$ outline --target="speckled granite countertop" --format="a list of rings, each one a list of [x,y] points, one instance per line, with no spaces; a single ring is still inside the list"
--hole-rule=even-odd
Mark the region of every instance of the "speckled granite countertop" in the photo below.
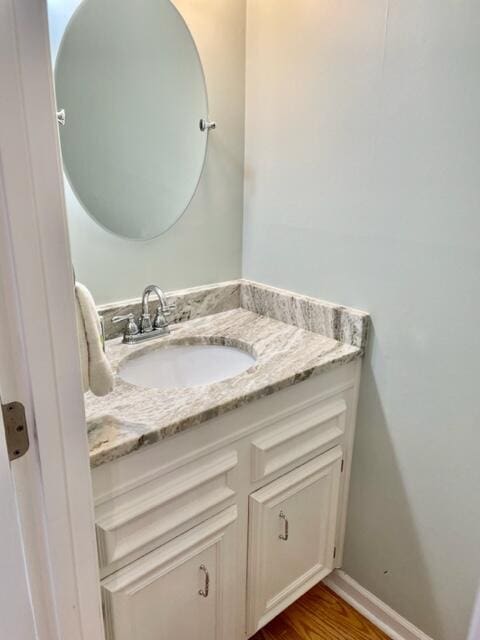
[[[123,358],[177,343],[189,344],[214,342],[243,348],[255,356],[256,362],[251,368],[236,377],[206,386],[169,390],[163,390],[133,386],[116,376],[116,386],[113,392],[104,398],[98,398],[89,393],[85,395],[91,467],[95,467],[199,424],[253,400],[260,398],[301,381],[330,367],[353,360],[363,354],[361,349],[242,308],[241,307],[191,320],[173,326],[172,334],[135,346],[122,345],[120,337],[107,342],[107,352],[116,371]]]
[[[107,352],[116,372],[123,359],[171,344],[213,343],[242,348],[256,357],[256,363],[250,369],[233,378],[209,385],[171,390],[163,390],[134,386],[117,377],[114,392],[103,398],[98,398],[89,393],[85,396],[91,466],[95,467],[178,433],[245,404],[306,379],[333,366],[350,361],[362,355],[366,346],[370,319],[368,314],[359,310],[251,281],[241,279],[167,293],[168,302],[176,304],[176,310],[171,319],[172,331],[171,335],[134,346],[123,345],[118,335],[119,327],[111,322],[115,315],[133,313],[138,316],[140,312],[140,299],[111,304],[98,308],[106,324]],[[151,313],[156,309],[152,301]]]

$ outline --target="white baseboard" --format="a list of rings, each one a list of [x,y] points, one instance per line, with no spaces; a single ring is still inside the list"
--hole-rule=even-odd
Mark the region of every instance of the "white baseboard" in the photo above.
[[[323,581],[328,587],[380,629],[393,640],[432,640],[432,639],[399,614],[341,570],[336,570]]]

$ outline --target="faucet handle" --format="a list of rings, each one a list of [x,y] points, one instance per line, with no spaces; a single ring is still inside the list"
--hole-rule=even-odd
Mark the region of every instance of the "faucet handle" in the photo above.
[[[163,314],[166,316],[168,316],[176,310],[176,303],[169,303],[171,304],[167,304],[165,308],[163,310]]]
[[[130,313],[126,315],[116,316],[112,318],[112,323],[116,324],[127,320],[127,324],[125,328],[124,336],[131,336],[139,334],[139,328],[135,320],[135,317],[133,313]]]
[[[154,329],[159,329],[168,330],[168,322],[166,316],[170,313],[167,309],[167,307],[162,307],[160,304],[157,308],[153,324]]]
[[[169,324],[166,318],[171,315],[171,313],[175,311],[176,307],[175,303],[164,305],[158,305],[156,312],[153,324],[154,329],[168,329]]]

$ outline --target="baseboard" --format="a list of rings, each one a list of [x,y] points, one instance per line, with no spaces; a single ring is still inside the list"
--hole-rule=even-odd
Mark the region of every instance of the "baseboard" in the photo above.
[[[341,570],[336,570],[323,581],[328,587],[380,629],[393,640],[433,640],[370,592]]]

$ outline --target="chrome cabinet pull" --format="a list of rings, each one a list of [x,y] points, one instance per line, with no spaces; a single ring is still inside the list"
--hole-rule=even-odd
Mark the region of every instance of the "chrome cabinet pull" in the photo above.
[[[282,541],[287,541],[289,537],[289,524],[287,516],[285,515],[283,511],[280,511],[279,516],[279,518],[283,520],[284,522],[284,532],[283,534],[279,534],[279,539],[284,540]]]
[[[204,589],[200,589],[198,593],[202,596],[202,597],[207,598],[209,594],[210,580],[209,572],[208,571],[205,565],[202,564],[200,567],[200,572],[201,570],[204,574],[205,578]]]

